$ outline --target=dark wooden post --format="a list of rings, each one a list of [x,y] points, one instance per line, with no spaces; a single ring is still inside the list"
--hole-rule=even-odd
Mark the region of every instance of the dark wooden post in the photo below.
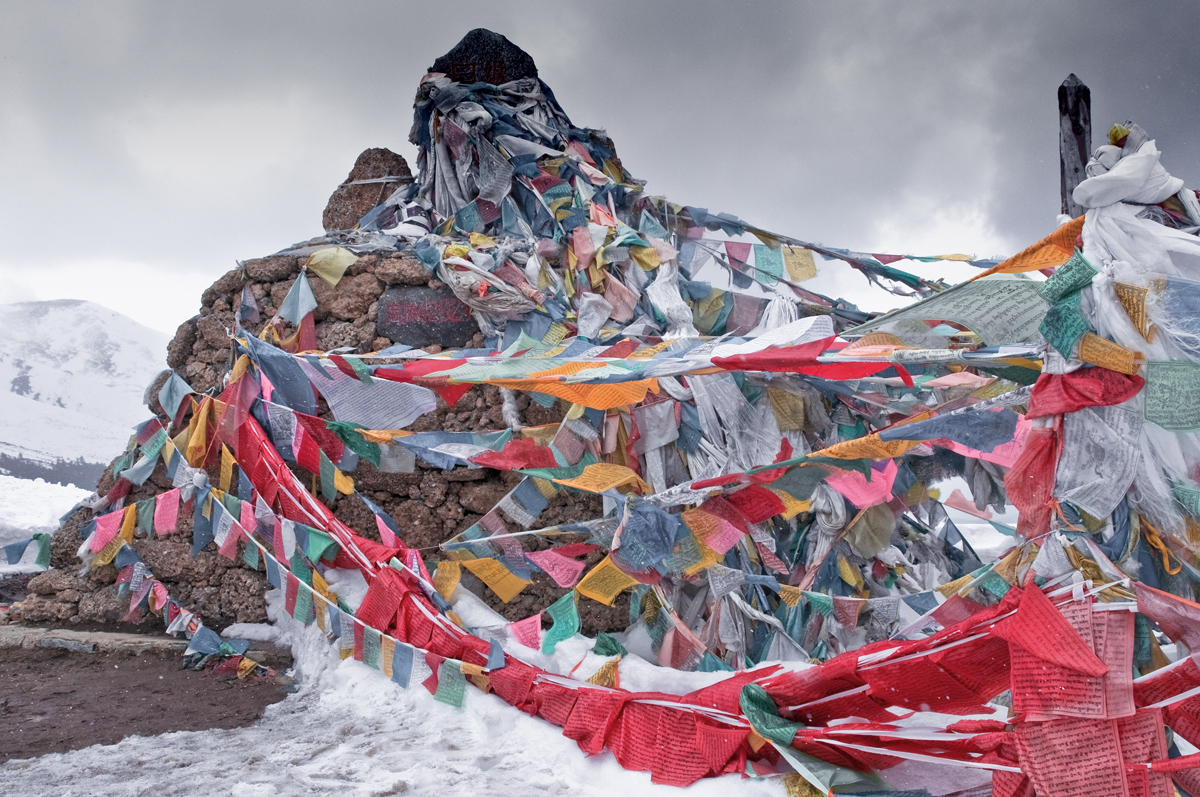
[[[1060,162],[1061,212],[1074,218],[1083,214],[1085,209],[1076,204],[1072,198],[1073,189],[1085,178],[1084,168],[1090,156],[1091,147],[1090,91],[1073,72],[1058,88],[1058,104],[1060,120]]]

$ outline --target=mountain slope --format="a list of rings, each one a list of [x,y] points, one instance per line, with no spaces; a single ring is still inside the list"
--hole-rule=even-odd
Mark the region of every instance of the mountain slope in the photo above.
[[[166,335],[107,308],[84,300],[57,300],[0,305],[0,417],[0,471],[26,478],[40,477],[91,488],[108,461],[123,450],[134,425],[148,416],[142,401],[144,389],[165,366]]]

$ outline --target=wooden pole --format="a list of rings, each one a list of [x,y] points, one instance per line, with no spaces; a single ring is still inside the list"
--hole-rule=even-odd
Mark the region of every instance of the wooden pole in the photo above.
[[[1074,218],[1084,214],[1084,209],[1072,200],[1072,191],[1085,177],[1084,169],[1091,153],[1090,89],[1073,73],[1058,87],[1058,102],[1060,121],[1060,168],[1061,212]]]

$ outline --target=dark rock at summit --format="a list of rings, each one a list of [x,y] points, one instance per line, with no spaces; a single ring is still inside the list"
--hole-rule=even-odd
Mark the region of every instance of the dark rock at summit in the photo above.
[[[536,64],[531,56],[502,35],[483,28],[477,28],[467,33],[455,47],[435,61],[430,71],[443,73],[459,83],[485,82],[497,85],[528,77],[537,78],[538,74]]]

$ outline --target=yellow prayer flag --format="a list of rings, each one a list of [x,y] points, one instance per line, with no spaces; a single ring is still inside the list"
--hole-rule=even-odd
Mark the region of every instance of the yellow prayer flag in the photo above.
[[[839,554],[838,559],[838,568],[839,574],[843,581],[857,589],[862,589],[865,585],[861,572],[855,567],[843,556]]]
[[[808,511],[810,507],[810,502],[806,501],[799,501],[785,491],[771,489],[771,492],[775,494],[783,502],[784,510],[781,514],[782,519],[789,520],[802,512]]]
[[[336,286],[348,267],[358,260],[358,256],[349,250],[342,247],[331,247],[315,251],[308,259],[305,265],[332,286]]]
[[[788,246],[783,249],[784,264],[790,281],[795,282],[802,282],[816,277],[818,272],[814,260],[812,251],[806,248],[795,248]]]
[[[366,441],[378,444],[384,444],[389,443],[395,439],[408,436],[414,433],[404,430],[377,430],[355,429]]]
[[[621,591],[640,583],[623,572],[607,556],[576,585],[576,591],[580,594],[604,604],[610,606]]]
[[[587,679],[587,683],[613,688],[619,687],[619,664],[621,657],[617,656],[608,660],[591,676]]]
[[[245,353],[236,360],[230,374],[230,383],[236,382],[247,370],[250,364],[250,358]]]
[[[531,583],[516,576],[501,563],[494,559],[486,558],[461,561],[463,565],[488,586],[503,602],[507,603]]]
[[[862,437],[837,443],[813,454],[817,456],[839,459],[848,459],[869,458],[879,460],[892,459],[921,444],[920,441],[897,440],[887,442],[881,441],[877,432]]]
[[[1155,336],[1155,329],[1149,321],[1146,309],[1146,302],[1149,291],[1148,287],[1114,281],[1112,285],[1116,296],[1133,325],[1146,342],[1153,343]]]
[[[433,579],[433,584],[439,595],[448,601],[461,580],[461,570],[460,563],[456,561],[443,560],[438,563]]]
[[[223,492],[228,493],[231,488],[233,467],[236,463],[232,453],[225,444],[221,444],[221,467],[219,479],[219,489]]]
[[[970,583],[973,579],[972,574],[968,574],[959,578],[936,587],[934,589],[947,599],[953,595],[958,593]]]
[[[653,489],[632,470],[625,466],[607,463],[595,463],[585,467],[583,471],[575,478],[554,480],[555,483],[587,492],[599,494],[616,487],[631,485],[639,489],[643,495],[653,494]]]
[[[352,478],[348,476],[339,469],[334,468],[334,485],[336,490],[343,495],[349,495],[354,493],[354,482]]]
[[[393,674],[393,665],[395,645],[393,638],[385,634],[381,634],[381,645],[380,668],[382,673],[388,678],[392,678]]]
[[[326,599],[320,594],[314,593],[312,597],[316,624],[323,633],[327,633],[326,620]]]
[[[202,467],[204,458],[207,451],[207,429],[213,403],[212,399],[206,396],[194,412],[188,430],[188,434],[184,456],[189,465],[194,468]]]
[[[1129,375],[1135,375],[1144,361],[1143,354],[1125,348],[1120,345],[1087,331],[1080,342],[1078,352],[1079,359],[1086,363]]]
[[[656,268],[660,265],[660,260],[658,252],[652,247],[640,246],[630,246],[629,253],[632,259],[645,271],[650,271]]]

